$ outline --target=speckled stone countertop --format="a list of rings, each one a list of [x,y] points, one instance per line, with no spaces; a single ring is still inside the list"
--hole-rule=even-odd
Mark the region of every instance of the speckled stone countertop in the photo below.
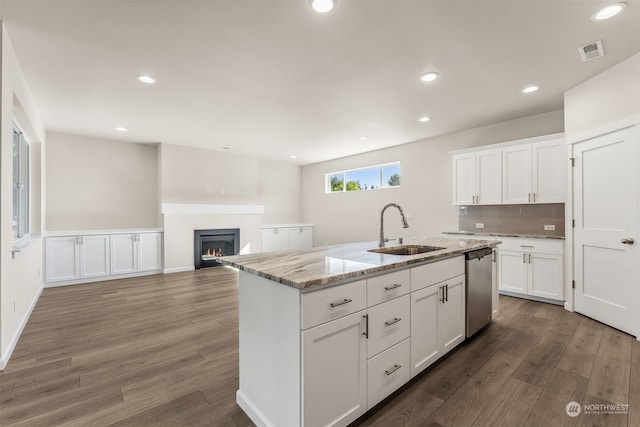
[[[543,235],[533,234],[504,233],[494,232],[487,232],[465,231],[446,231],[441,234],[460,235],[489,236],[500,237],[528,238],[543,239],[561,240],[565,240],[564,236]]]
[[[482,248],[497,246],[501,242],[439,237],[424,237],[420,238],[405,238],[403,245],[420,245],[441,247],[444,249],[415,255],[396,255],[367,252],[378,247],[378,242],[366,242],[320,247],[304,250],[282,251],[223,257],[218,258],[218,262],[276,282],[299,289],[328,284],[408,267],[414,264],[423,263],[451,257]],[[393,246],[397,243],[391,242],[386,246]]]

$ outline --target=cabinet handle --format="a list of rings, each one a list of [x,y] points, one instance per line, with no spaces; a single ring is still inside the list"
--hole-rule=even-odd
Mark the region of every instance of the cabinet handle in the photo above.
[[[528,201],[530,204],[531,200],[531,193],[528,193]]]
[[[352,299],[346,299],[346,297],[343,301],[337,302],[331,302],[330,305],[333,308],[346,304],[352,302]]]
[[[443,304],[445,302],[444,291],[444,286],[440,286],[442,287],[439,287],[440,292],[441,290],[442,295],[440,299],[440,300]]]
[[[445,302],[448,302],[448,285],[449,284],[445,285]]]
[[[390,326],[402,320],[401,318],[397,318],[397,317],[392,320],[384,322],[386,326]]]
[[[389,291],[396,289],[402,286],[401,284],[397,284],[397,283],[390,286],[385,286],[384,290]]]
[[[536,194],[534,191],[533,196],[533,201],[535,204],[536,200]]]
[[[528,259],[530,265],[531,263],[531,254],[528,254]]]
[[[365,320],[365,330],[363,331],[363,335],[368,339],[369,321],[368,313],[367,315],[363,315],[363,317]]]
[[[494,250],[496,249],[492,250],[492,256],[491,260],[494,264],[496,261],[496,250]]]
[[[635,242],[633,238],[623,238],[621,241],[622,244],[633,245]]]
[[[526,255],[527,254],[523,253],[523,263],[526,263]]]
[[[401,368],[401,365],[395,364],[394,365],[391,369],[385,370],[385,374],[388,375],[390,375],[396,371]]]

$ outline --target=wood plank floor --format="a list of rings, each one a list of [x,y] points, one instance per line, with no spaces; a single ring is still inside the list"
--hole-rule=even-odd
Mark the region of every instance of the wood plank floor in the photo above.
[[[235,392],[238,386],[238,275],[227,267],[198,271],[45,289],[6,369],[0,373],[0,425],[49,426],[58,425],[81,426],[253,426],[251,422],[235,403]],[[640,343],[632,337],[575,313],[570,313],[557,306],[508,297],[500,297],[500,314],[480,335],[467,342],[353,425],[386,426],[640,426]],[[596,414],[599,404],[629,405],[621,414]],[[569,417],[564,409],[571,400],[584,405],[578,417]]]

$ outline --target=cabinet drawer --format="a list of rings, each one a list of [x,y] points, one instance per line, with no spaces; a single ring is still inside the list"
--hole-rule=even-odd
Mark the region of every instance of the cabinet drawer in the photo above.
[[[366,280],[361,280],[355,282],[339,285],[321,290],[302,294],[302,328],[307,329],[325,322],[339,318],[366,308]]]
[[[398,297],[407,294],[410,289],[410,273],[409,269],[394,272],[371,278],[367,280],[367,305],[372,306]]]
[[[563,255],[564,249],[564,243],[562,240],[540,239],[530,239],[508,238],[501,238],[502,244],[498,245],[499,250],[513,251],[517,251],[531,253],[541,253]]]
[[[410,378],[410,339],[406,339],[400,343],[370,359],[367,364],[367,409],[370,409],[390,394],[407,382]]]
[[[368,326],[367,357],[370,358],[405,339],[409,337],[410,333],[410,297],[408,294],[398,298],[375,306],[368,309]]]
[[[415,291],[460,275],[465,273],[465,267],[464,256],[457,257],[446,259],[410,269],[410,273],[411,291]]]

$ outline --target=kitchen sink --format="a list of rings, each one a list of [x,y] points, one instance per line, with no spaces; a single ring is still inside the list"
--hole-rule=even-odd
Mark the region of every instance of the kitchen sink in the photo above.
[[[368,252],[397,255],[415,255],[444,249],[446,248],[440,247],[431,246],[415,245],[399,245],[401,246],[384,247],[368,250]]]

